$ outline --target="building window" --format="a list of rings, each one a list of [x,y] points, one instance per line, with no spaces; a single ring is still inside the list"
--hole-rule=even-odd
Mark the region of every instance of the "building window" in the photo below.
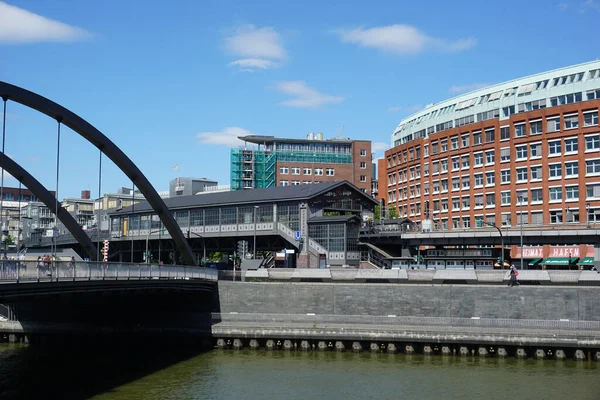
[[[509,161],[510,159],[510,148],[503,148],[501,149],[500,150],[500,161],[502,162]]]
[[[596,174],[600,173],[600,160],[586,160],[586,174]]]
[[[537,121],[533,122],[530,122],[530,133],[531,135],[540,134],[543,132],[542,129],[542,121]]]
[[[428,157],[429,155],[429,145],[424,145],[424,157]]]
[[[510,126],[505,126],[500,128],[500,140],[509,140],[510,138]]]
[[[332,168],[327,168],[326,171],[326,176],[334,176],[335,174],[335,170]]]
[[[483,153],[481,152],[477,153],[474,153],[474,166],[482,166],[483,164]]]
[[[468,168],[470,166],[469,159],[469,155],[463,155],[461,158],[462,164],[462,168]]]
[[[600,135],[590,135],[585,137],[586,145],[586,152],[589,151],[598,151],[600,148]]]
[[[480,132],[474,132],[473,135],[473,145],[477,145],[482,144],[482,133]]]
[[[469,136],[469,134],[463,134],[461,137],[461,144],[462,148],[464,148],[469,147],[470,143]]]
[[[555,141],[553,141],[548,143],[549,147],[549,155],[552,156],[557,156],[561,154],[561,141],[559,140]]]
[[[586,185],[586,193],[587,199],[600,198],[600,183],[595,183],[597,184],[590,184]]]
[[[509,183],[510,181],[510,170],[508,169],[504,170],[501,170],[501,182],[502,184]]]
[[[303,170],[303,174],[306,175],[310,175],[312,174],[312,170],[309,168],[304,168]]]
[[[453,190],[459,190],[460,188],[460,178],[458,177],[453,177],[452,180],[452,184]]]
[[[289,181],[287,180],[281,180],[280,182],[280,186],[289,186]]]
[[[541,151],[541,143],[533,143],[535,144],[530,144],[530,158],[540,158],[542,154]]]
[[[451,149],[454,150],[458,149],[458,136],[454,136],[450,138],[451,142]]]
[[[295,186],[300,185],[300,181],[296,180],[292,180],[291,183],[291,185]]]
[[[585,112],[584,115],[584,127],[590,126],[594,126],[598,125],[598,111],[594,111],[590,112]]]
[[[280,174],[288,174],[289,172],[289,168],[287,167],[280,167]]]
[[[443,173],[448,171],[448,159],[442,159],[441,162],[441,172]]]
[[[431,154],[433,155],[437,155],[438,153],[438,143],[439,142],[435,141],[431,143]]]
[[[478,194],[474,195],[474,207],[477,208],[482,208],[484,203],[483,196],[483,194]]]
[[[453,225],[453,229],[459,229],[460,225],[460,221],[458,217],[453,217],[452,220]]]
[[[452,160],[452,170],[458,170],[460,167],[460,161],[459,157],[453,157]]]
[[[547,120],[547,132],[555,132],[560,130],[560,116],[555,116],[557,117],[548,117]]]
[[[440,142],[441,152],[447,152],[448,150],[448,143],[447,139],[442,139]]]
[[[479,173],[474,175],[474,179],[475,187],[479,187],[483,186],[483,174],[481,173]]]
[[[543,194],[542,189],[531,189],[531,202],[542,202],[543,200]]]
[[[465,228],[470,228],[470,217],[466,216],[463,216],[462,219],[462,227]]]
[[[460,210],[460,197],[453,197],[452,200],[453,210]]]
[[[563,214],[562,210],[553,210],[555,211],[550,211],[550,223],[553,224],[559,224],[563,223]]]
[[[562,200],[562,187],[552,187],[550,188],[549,189],[549,197],[550,201],[558,201]]]
[[[564,116],[565,125],[565,129],[571,129],[578,128],[578,115],[570,115],[568,116]]]
[[[501,204],[504,205],[509,205],[511,201],[510,191],[505,191],[505,192],[501,192]]]
[[[292,167],[291,169],[292,175],[300,175],[300,168],[298,167]]]
[[[366,153],[366,149],[361,149],[360,152],[360,156],[366,156],[367,152]]]
[[[447,192],[448,190],[448,179],[442,179],[441,182],[441,186],[442,192]]]
[[[366,176],[364,175],[360,175],[360,182],[366,182]]]
[[[489,130],[485,130],[485,141],[486,143],[490,143],[495,141],[495,130],[493,129],[487,129]]]
[[[448,199],[442,199],[441,202],[441,208],[443,212],[448,211]]]
[[[366,169],[366,162],[360,162],[360,169]]]
[[[524,137],[525,135],[525,124],[523,123],[524,124],[515,125],[515,137],[517,138]]]
[[[486,185],[494,185],[495,181],[495,175],[493,171],[491,172],[486,172]]]
[[[551,179],[554,178],[561,178],[562,176],[562,165],[559,163],[555,164],[550,164],[549,167],[549,175]]]
[[[578,139],[576,138],[566,138],[565,141],[565,153],[576,153],[578,150]]]
[[[501,213],[501,224],[503,227],[507,226],[511,226],[511,219],[510,214],[506,213],[507,214],[503,213],[502,215]]]
[[[566,186],[565,188],[565,192],[566,200],[574,200],[579,198],[579,190],[578,186]]]
[[[470,177],[467,175],[463,176],[462,177],[462,188],[465,189],[469,189],[470,187]]]
[[[527,171],[527,167],[516,168],[517,178],[517,183],[518,183],[522,181],[527,181],[528,177]]]
[[[493,164],[495,161],[495,151],[493,150],[488,150],[490,151],[486,151],[486,164]]]
[[[527,145],[523,145],[519,146],[516,146],[516,153],[517,161],[520,160],[526,159],[527,157]]]
[[[565,171],[566,177],[577,177],[578,175],[578,163],[579,162],[576,161],[572,162],[565,162]]]
[[[486,194],[486,206],[489,207],[494,206],[495,204],[495,194],[493,193],[490,193]]]
[[[468,196],[463,196],[462,199],[462,205],[463,209],[467,209],[470,208],[470,197]]]
[[[323,176],[323,169],[321,168],[315,168],[314,170],[314,174],[317,176]]]

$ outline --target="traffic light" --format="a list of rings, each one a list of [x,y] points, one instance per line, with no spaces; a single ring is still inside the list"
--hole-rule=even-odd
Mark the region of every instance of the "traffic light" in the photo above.
[[[419,256],[415,255],[413,257],[414,262],[417,262],[418,261],[418,257]]]

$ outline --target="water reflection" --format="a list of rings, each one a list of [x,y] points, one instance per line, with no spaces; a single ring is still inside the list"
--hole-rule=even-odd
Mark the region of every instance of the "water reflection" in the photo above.
[[[126,399],[308,399],[313,398],[342,399],[354,398],[369,399],[498,399],[517,398],[540,399],[599,399],[598,363],[573,361],[497,359],[493,358],[408,355],[383,353],[251,351],[215,350],[188,358],[190,354],[150,346],[132,351],[87,350],[79,354],[59,349],[42,354],[36,349],[13,347],[0,347],[0,388],[12,387],[12,391],[0,392],[2,398],[22,398],[23,393],[41,398],[54,398],[61,394],[60,389],[68,391],[62,398]],[[40,390],[24,387],[26,382],[39,384]]]

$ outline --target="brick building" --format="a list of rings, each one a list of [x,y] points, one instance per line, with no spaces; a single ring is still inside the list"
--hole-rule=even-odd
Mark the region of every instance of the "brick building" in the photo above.
[[[239,138],[245,142],[245,148],[231,151],[231,186],[232,190],[306,184],[347,180],[368,194],[372,194],[372,164],[371,141],[335,138],[331,139],[323,139],[322,134],[309,134],[306,139],[276,138],[272,136],[258,136],[252,135]],[[257,145],[257,149],[249,149],[248,144]]]
[[[550,228],[565,224],[600,224],[600,129],[598,125],[598,109],[600,105],[600,60],[514,80],[475,91],[429,106],[401,121],[392,136],[392,147],[379,162],[379,195],[402,216],[418,221],[429,220],[437,230],[475,229],[490,224],[501,226],[537,226]],[[551,250],[547,245],[540,254],[546,258]],[[513,255],[520,254],[520,249],[513,248]]]

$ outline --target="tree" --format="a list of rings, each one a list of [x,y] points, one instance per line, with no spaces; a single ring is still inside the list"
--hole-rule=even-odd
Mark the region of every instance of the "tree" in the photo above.
[[[5,246],[5,248],[10,245],[14,245],[14,239],[11,235],[7,235],[2,242]]]
[[[388,211],[388,218],[393,219],[397,219],[399,215],[398,214],[397,210],[395,206],[389,206]]]
[[[380,209],[381,209],[380,205],[376,205],[374,209],[374,220],[379,220],[380,218]]]

